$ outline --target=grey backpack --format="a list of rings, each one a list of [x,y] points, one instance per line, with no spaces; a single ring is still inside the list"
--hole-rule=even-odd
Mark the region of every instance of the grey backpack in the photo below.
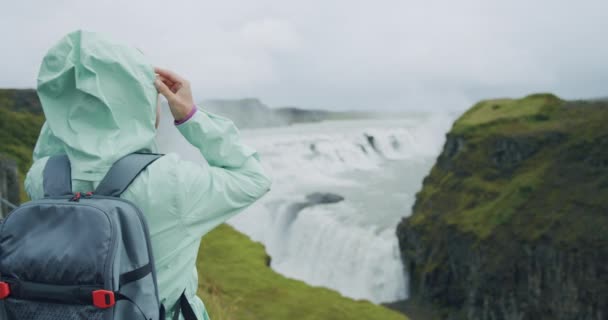
[[[71,186],[71,171],[68,159],[65,155],[50,157],[44,171],[44,198],[26,203],[14,210],[0,226],[0,320],[26,319],[31,320],[165,320],[164,307],[160,304],[154,262],[146,218],[136,205],[119,197],[133,180],[151,163],[162,155],[137,153],[126,156],[115,163],[94,192],[72,194]],[[180,308],[186,319],[197,319],[182,293],[174,318],[179,317]]]

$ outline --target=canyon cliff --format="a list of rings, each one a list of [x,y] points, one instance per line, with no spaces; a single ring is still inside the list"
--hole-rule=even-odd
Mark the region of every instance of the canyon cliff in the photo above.
[[[550,319],[608,319],[608,101],[564,101],[551,94],[537,94],[520,99],[489,100],[478,103],[457,120],[448,134],[444,148],[418,194],[410,216],[398,224],[397,233],[404,264],[411,277],[410,290],[411,300],[434,304],[444,319],[503,319],[507,320]]]

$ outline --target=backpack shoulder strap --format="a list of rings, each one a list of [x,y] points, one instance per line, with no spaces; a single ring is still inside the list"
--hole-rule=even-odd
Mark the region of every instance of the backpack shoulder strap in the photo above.
[[[49,158],[43,172],[43,183],[44,197],[60,196],[72,194],[71,167],[69,159],[67,155],[57,155]]]
[[[184,291],[177,302],[173,317],[173,320],[178,320],[181,313],[183,315],[185,320],[197,320],[197,317],[194,311],[188,301]]]
[[[197,320],[197,317],[189,302],[186,297],[185,292],[181,295],[180,299],[181,311],[184,316],[184,320]]]
[[[104,178],[97,187],[95,194],[106,196],[119,197],[128,187],[139,174],[150,164],[162,156],[161,154],[133,153],[118,160],[110,169]]]

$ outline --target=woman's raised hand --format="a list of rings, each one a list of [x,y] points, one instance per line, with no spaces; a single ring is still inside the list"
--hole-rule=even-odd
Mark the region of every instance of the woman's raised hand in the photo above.
[[[193,100],[190,83],[186,80],[172,71],[156,67],[154,68],[156,75],[155,85],[159,93],[163,95],[167,100],[172,114],[175,120],[179,121],[187,117],[195,106]]]

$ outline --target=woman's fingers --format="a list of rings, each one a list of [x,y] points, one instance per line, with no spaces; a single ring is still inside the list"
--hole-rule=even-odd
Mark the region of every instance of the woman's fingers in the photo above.
[[[176,83],[174,84],[170,86],[169,86],[172,92],[177,93],[177,90],[178,92],[180,88],[181,90],[182,84],[180,83]]]
[[[154,69],[160,79],[173,93],[177,93],[184,85],[187,85],[187,81],[180,76],[173,72],[169,70],[157,67],[154,68]]]
[[[171,84],[172,86],[173,82],[166,78],[161,75],[157,74],[156,73],[156,77],[162,81],[166,84]]]
[[[154,68],[154,69],[156,73],[168,80],[174,83],[184,83],[185,81],[182,77],[173,72],[169,70],[157,67]]]
[[[182,119],[190,113],[194,105],[189,82],[172,71],[165,69],[156,67],[154,68],[156,75],[155,85],[157,89],[168,101],[171,112],[176,120]]]
[[[169,88],[175,93],[177,90],[173,89],[177,86],[177,83],[173,82],[166,78],[158,74],[156,74],[157,79],[158,79],[161,81]]]
[[[159,93],[161,93],[168,101],[172,101],[175,97],[175,95],[172,91],[164,82],[159,79],[156,79],[154,83]]]

